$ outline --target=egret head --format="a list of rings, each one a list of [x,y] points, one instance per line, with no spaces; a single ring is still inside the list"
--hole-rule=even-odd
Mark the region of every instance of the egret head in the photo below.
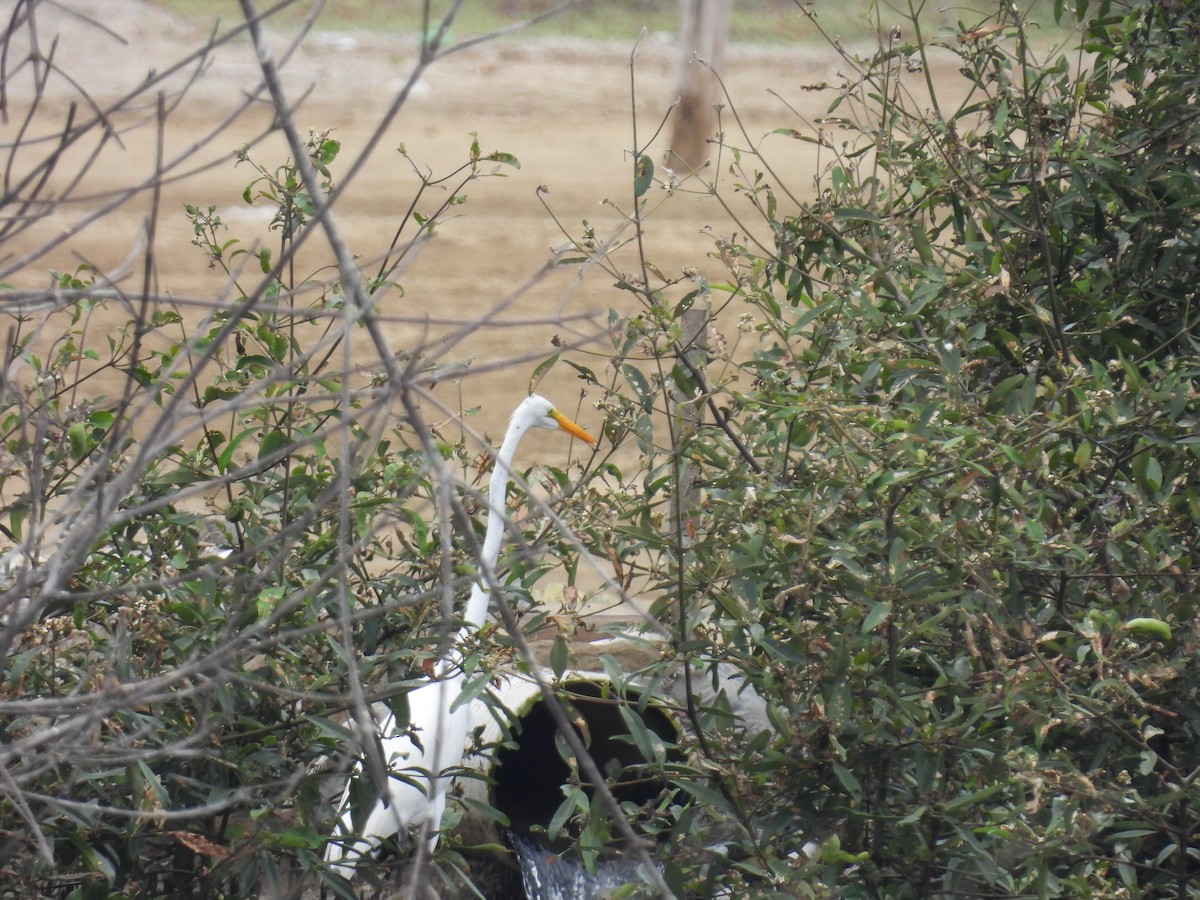
[[[561,413],[547,399],[533,393],[523,401],[513,413],[510,427],[522,431],[528,428],[556,429],[564,431],[590,444],[595,443],[595,439],[584,429]]]

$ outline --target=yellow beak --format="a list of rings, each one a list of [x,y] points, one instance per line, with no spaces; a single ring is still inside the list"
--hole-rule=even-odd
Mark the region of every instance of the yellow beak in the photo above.
[[[580,426],[554,409],[548,413],[557,423],[560,429],[590,444],[594,444],[595,440],[589,433]]]

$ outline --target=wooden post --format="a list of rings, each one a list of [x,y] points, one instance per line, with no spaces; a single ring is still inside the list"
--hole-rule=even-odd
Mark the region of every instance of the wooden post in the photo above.
[[[686,396],[677,384],[671,387],[671,403],[669,413],[674,421],[675,446],[672,451],[678,453],[703,423],[704,397]],[[709,314],[706,308],[693,307],[684,312],[680,318],[680,332],[679,343],[692,367],[702,372],[707,362],[707,351],[704,340],[709,321]],[[700,501],[700,490],[696,483],[695,473],[688,459],[685,455],[679,461],[679,480],[672,499],[672,528],[675,521],[683,520],[685,541],[691,537],[688,520]]]

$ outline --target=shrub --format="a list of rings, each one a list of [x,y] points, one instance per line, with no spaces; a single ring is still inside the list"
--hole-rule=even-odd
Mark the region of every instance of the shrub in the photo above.
[[[637,473],[598,472],[590,502],[604,511],[589,538],[660,594],[659,609],[675,619],[677,656],[701,661],[717,686],[720,665],[734,666],[765,700],[770,727],[739,734],[727,714],[732,688],[714,704],[690,704],[694,753],[673,775],[680,821],[708,820],[697,841],[682,827],[671,833],[679,879],[689,892],[821,896],[1189,896],[1194,889],[1197,691],[1195,577],[1200,500],[1197,374],[1195,116],[1180,114],[1196,97],[1200,19],[1191,3],[1077,3],[1084,38],[1074,59],[1058,49],[1040,57],[1030,25],[1004,5],[995,17],[925,36],[920,18],[886,36],[870,59],[842,53],[846,72],[818,133],[782,122],[776,138],[820,141],[829,157],[816,200],[793,207],[795,173],[775,171],[750,136],[726,133],[712,189],[736,215],[740,234],[718,243],[728,283],[649,288],[647,278],[619,277],[643,310],[617,333],[606,404],[612,426],[635,438],[645,460]],[[963,90],[937,85],[927,73],[948,51],[957,57]],[[693,343],[680,320],[689,307],[724,311]],[[702,488],[702,500],[674,511],[689,477]],[[747,235],[766,226],[775,240],[766,253]],[[702,426],[688,425],[689,407],[705,412]]]
[[[419,411],[432,379],[418,354],[402,363],[379,333],[379,319],[403,292],[397,280],[407,254],[467,201],[462,189],[517,163],[509,153],[484,153],[473,139],[458,166],[419,177],[412,211],[398,220],[392,241],[357,268],[330,224],[340,143],[328,133],[300,134],[285,102],[276,105],[293,152],[288,160],[264,162],[254,141],[230,161],[247,173],[242,202],[268,210],[266,239],[231,232],[215,204],[195,203],[178,212],[157,208],[159,180],[142,183],[155,217],[187,213],[197,265],[225,273],[227,296],[191,302],[156,292],[154,240],[143,251],[144,280],[134,290],[88,265],[54,275],[49,290],[4,289],[7,336],[0,393],[4,555],[0,627],[4,729],[0,753],[0,881],[15,891],[71,897],[293,894],[301,877],[347,891],[320,863],[333,812],[322,783],[353,742],[352,722],[374,701],[393,703],[404,722],[404,699],[455,624],[440,615],[443,595],[469,586],[468,547],[451,548],[445,526],[469,524],[481,443],[445,425],[437,439]],[[63,195],[40,196],[64,148],[18,138],[4,148],[12,167],[0,207],[31,210],[24,227],[70,208],[90,161]],[[104,142],[112,122],[150,102],[166,72],[136,92],[63,128],[67,143]],[[22,5],[4,36],[20,74],[41,59],[31,3]],[[33,82],[27,115],[39,128],[62,113]],[[133,189],[102,198],[112,209],[142,196]],[[246,30],[237,26],[213,35],[207,53]],[[446,189],[439,203],[416,203],[433,185]],[[432,37],[413,80],[437,54]],[[131,128],[125,140],[154,139],[154,133]]]
[[[828,155],[816,199],[805,203],[750,137],[727,132],[710,192],[733,213],[736,230],[716,243],[728,280],[664,279],[651,261],[653,159],[634,147],[635,274],[620,271],[588,232],[578,247],[641,307],[637,317],[612,316],[611,347],[591,366],[569,362],[599,394],[610,448],[567,509],[581,539],[613,565],[619,587],[648,593],[669,637],[663,659],[633,674],[606,660],[613,679],[660,689],[680,680],[680,748],[627,720],[669,780],[662,797],[624,811],[662,844],[668,882],[683,896],[1190,896],[1193,892],[1197,726],[1195,576],[1200,498],[1198,467],[1195,168],[1198,12],[1188,2],[1080,1],[1073,10],[1083,36],[1075,55],[1039,51],[1032,28],[1005,3],[994,17],[927,35],[919,15],[865,59],[843,50],[845,72],[818,132],[784,121],[772,140],[817,140]],[[140,293],[127,295],[90,267],[56,274],[50,291],[7,291],[11,326],[0,396],[7,578],[0,604],[5,730],[0,752],[0,871],[11,886],[61,895],[291,892],[301,876],[348,894],[319,864],[330,812],[314,763],[346,745],[371,699],[402,702],[454,623],[439,621],[441,597],[466,585],[463,547],[450,554],[447,527],[466,522],[475,444],[434,434],[416,404],[427,378],[378,339],[377,320],[408,249],[462,202],[461,186],[515,160],[471,146],[436,214],[406,216],[377,265],[361,272],[330,223],[339,148],[330,134],[302,136],[277,102],[293,155],[278,165],[248,147],[246,200],[272,210],[270,249],[230,235],[208,197],[187,209],[200,258],[229,275],[230,300],[196,311],[153,292],[153,247]],[[616,830],[599,806],[570,784],[553,822],[592,861]],[[52,148],[6,189],[3,203],[32,205],[60,153]],[[298,248],[321,240],[338,274],[299,274]],[[936,55],[953,54],[963,90],[948,93],[929,76]],[[431,884],[449,885],[466,864],[457,847],[443,846]],[[65,134],[102,136],[118,107]],[[526,589],[544,570],[518,562],[513,571]],[[101,375],[119,387],[114,397],[88,390]],[[128,321],[108,329],[102,317],[125,307]],[[570,490],[566,472],[549,470],[552,489]],[[466,663],[488,672],[486,643]]]

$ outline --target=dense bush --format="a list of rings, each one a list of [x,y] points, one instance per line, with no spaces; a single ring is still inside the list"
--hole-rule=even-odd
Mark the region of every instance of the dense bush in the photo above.
[[[192,228],[195,265],[226,275],[223,296],[191,301],[155,292],[156,244],[141,247],[145,278],[132,289],[89,265],[54,275],[49,289],[4,288],[5,340],[0,383],[0,489],[5,497],[0,605],[0,717],[0,886],[26,896],[287,896],[325,881],[348,892],[320,863],[333,814],[328,795],[353,741],[352,722],[375,700],[402,703],[454,626],[441,604],[469,587],[469,544],[452,545],[445,526],[472,527],[486,443],[450,414],[436,436],[419,411],[439,409],[427,391],[435,358],[404,357],[379,336],[379,321],[403,293],[398,274],[414,248],[467,201],[462,189],[517,163],[511,155],[469,144],[459,164],[420,172],[410,214],[398,215],[394,233],[357,265],[340,244],[328,216],[340,146],[327,134],[300,134],[285,104],[276,100],[294,152],[286,161],[263,160],[254,141],[229,162],[247,174],[242,203],[266,209],[266,235],[240,235],[218,213],[239,198],[215,196],[159,216],[186,214]],[[69,209],[96,153],[66,187],[48,188],[64,147],[18,136],[3,146],[11,166],[0,208],[27,211],[5,220],[3,239],[14,239]],[[4,31],[6,89],[22,92],[29,124],[56,129],[63,113],[28,75],[45,53],[32,22],[37,4],[24,4]],[[64,142],[103,145],[112,121],[144,106],[171,72],[153,75],[143,89],[68,125]],[[100,196],[110,209],[158,196],[154,179]],[[535,515],[524,526],[546,544],[556,540]],[[209,53],[246,30],[236,26],[211,37]],[[45,254],[73,234],[60,226],[38,250]],[[321,243],[310,272],[297,251]],[[153,140],[153,132],[131,127],[124,140]],[[436,55],[432,41],[413,81]],[[567,476],[548,468],[551,491]]]
[[[661,663],[612,676],[654,686],[682,680],[680,754],[628,717],[634,740],[662,762],[669,790],[627,814],[662,843],[666,877],[680,896],[1194,896],[1200,711],[1195,600],[1200,514],[1200,361],[1194,281],[1200,262],[1197,173],[1200,12],[1187,2],[1081,1],[1058,15],[1080,23],[1081,45],[1047,52],[1007,2],[996,16],[927,35],[918,16],[865,59],[847,52],[821,128],[784,120],[769,141],[820,141],[827,156],[815,201],[796,199],[811,173],[775,171],[752,138],[726,131],[709,189],[736,224],[715,246],[728,280],[665,279],[653,262],[655,176],[647,147],[636,147],[631,175],[639,268],[623,272],[593,232],[577,244],[641,309],[612,317],[611,345],[591,363],[569,362],[600,397],[607,451],[565,509],[580,538],[614,569],[619,586],[651,596],[668,638]],[[152,293],[128,295],[88,268],[57,274],[49,292],[10,291],[0,422],[6,572],[1,603],[0,878],[19,889],[66,896],[293,893],[302,879],[347,893],[319,863],[331,811],[314,764],[346,746],[370,699],[403,700],[447,634],[440,603],[466,585],[466,545],[449,550],[448,526],[467,524],[478,444],[437,434],[420,418],[421,360],[394,357],[374,330],[407,250],[462,202],[462,186],[514,160],[471,147],[434,215],[406,217],[381,259],[361,273],[322,214],[336,196],[337,142],[317,133],[304,143],[281,107],[294,155],[278,166],[246,151],[247,201],[273,210],[271,249],[237,241],[205,197],[188,209],[200,262],[228,272],[231,298],[198,311]],[[555,821],[590,860],[615,830],[600,806],[569,786]],[[0,200],[31,207],[58,154],[50,149]],[[324,239],[339,271],[298,275],[298,245]],[[429,885],[444,887],[464,865],[463,848],[443,841]],[[486,641],[467,661],[483,673],[501,651]],[[551,492],[572,490],[566,472],[548,469]],[[88,390],[98,377],[121,386],[111,397]],[[524,589],[544,570],[515,562]],[[953,57],[958,86],[933,81]],[[102,328],[113,309],[129,309],[127,325]],[[657,173],[668,194],[695,184]],[[77,134],[104,132],[110,109]]]
[[[820,140],[829,155],[817,201],[795,205],[789,187],[809,174],[774,171],[749,136],[725,133],[725,164],[713,186],[739,218],[741,235],[719,243],[728,283],[652,290],[628,275],[618,285],[637,295],[645,311],[621,331],[607,405],[649,453],[636,477],[610,472],[593,483],[595,505],[620,508],[616,537],[597,525],[594,542],[637,567],[663,592],[662,613],[676,617],[678,654],[737,667],[767,701],[772,730],[736,736],[716,709],[689,708],[697,736],[690,763],[673,774],[679,797],[700,800],[723,847],[709,860],[679,831],[674,846],[690,891],[817,896],[1190,896],[1196,894],[1200,705],[1195,584],[1200,522],[1200,352],[1195,280],[1200,242],[1196,172],[1199,11],[1190,3],[1077,3],[1086,30],[1081,52],[1039,54],[1029,26],[1009,10],[950,34],[894,31],[869,60],[843,54],[847,75],[819,132],[785,121],[774,139]],[[679,329],[683,311],[703,305],[725,311],[698,341],[705,366]],[[691,475],[704,498],[663,533],[675,487]],[[954,53],[966,88],[956,93],[927,75]],[[652,437],[650,405],[680,409]],[[707,424],[687,426],[687,403],[704,408]],[[766,225],[774,240],[766,250],[750,237]]]
[[[309,868],[322,847],[328,811],[310,766],[350,736],[328,716],[344,710],[347,667],[392,695],[436,649],[437,634],[423,628],[438,573],[439,537],[419,514],[433,508],[432,481],[411,415],[398,414],[381,369],[345,367],[340,288],[310,278],[295,282],[265,248],[256,253],[263,280],[255,290],[194,323],[192,312],[165,302],[110,334],[90,323],[115,305],[86,270],[58,276],[56,287],[79,297],[63,310],[16,317],[6,368],[22,375],[7,382],[1,439],[10,464],[6,488],[25,491],[6,510],[4,533],[14,543],[5,606],[5,768],[29,805],[6,805],[6,881],[36,877],[34,835],[58,865],[41,889],[82,885],[79,896],[164,893],[185,885],[247,891],[292,855]],[[309,223],[314,207],[292,163],[259,173],[245,200],[272,205],[282,258]],[[235,278],[238,257],[246,253],[213,209],[187,208],[202,255]],[[128,382],[125,397],[80,396],[87,380],[104,376]],[[306,150],[326,174],[338,151],[336,141],[312,135]],[[449,463],[469,468],[475,455],[465,440],[444,448]],[[339,637],[341,621],[355,624],[352,650]],[[461,177],[476,178],[477,153]]]

